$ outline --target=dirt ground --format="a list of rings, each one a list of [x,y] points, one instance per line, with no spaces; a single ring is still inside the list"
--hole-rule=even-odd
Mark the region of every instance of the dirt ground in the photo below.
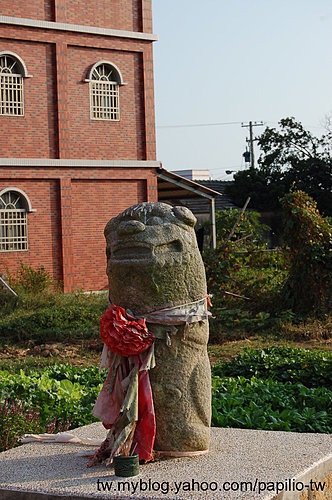
[[[58,364],[67,363],[78,366],[99,366],[102,348],[102,341],[98,339],[79,340],[63,342],[57,342],[35,345],[31,342],[19,345],[12,345],[6,344],[1,347],[0,352],[1,356],[0,363],[0,370],[9,370],[30,369],[42,367],[57,363]],[[261,349],[270,346],[284,346],[319,350],[332,351],[332,339],[322,340],[298,341],[282,340],[271,337],[263,337],[257,336],[239,340],[227,340],[220,344],[213,344],[208,346],[209,357],[212,365],[220,359],[229,360],[233,358],[238,352],[247,347]]]

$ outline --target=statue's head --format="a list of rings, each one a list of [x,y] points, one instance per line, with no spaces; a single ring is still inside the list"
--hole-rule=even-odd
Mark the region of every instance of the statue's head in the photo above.
[[[196,218],[186,207],[172,207],[164,203],[150,203],[146,202],[131,207],[109,221],[105,229],[105,235],[107,243],[107,254],[109,265],[132,265],[135,261],[139,266],[151,263],[158,265],[163,265],[168,261],[182,262],[183,258],[197,247],[194,229]]]
[[[116,304],[121,297],[129,297],[121,305],[132,308],[139,308],[139,302],[134,298],[143,295],[152,301],[166,307],[168,303],[175,304],[183,299],[178,295],[185,295],[184,300],[188,300],[192,295],[202,295],[196,289],[199,282],[198,288],[205,287],[205,275],[201,257],[198,249],[194,228],[196,219],[189,209],[182,207],[175,207],[162,203],[155,203],[145,202],[131,207],[109,221],[105,229],[107,261],[107,273],[109,277],[111,298]],[[151,310],[156,309],[152,305]]]

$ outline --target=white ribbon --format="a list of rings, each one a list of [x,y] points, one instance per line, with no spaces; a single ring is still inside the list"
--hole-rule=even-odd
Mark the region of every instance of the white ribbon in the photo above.
[[[81,438],[69,433],[63,432],[55,434],[46,434],[48,433],[40,434],[25,434],[21,439],[22,443],[36,442],[51,443],[68,443],[84,445],[93,446],[100,446],[104,440],[97,439],[85,438]]]

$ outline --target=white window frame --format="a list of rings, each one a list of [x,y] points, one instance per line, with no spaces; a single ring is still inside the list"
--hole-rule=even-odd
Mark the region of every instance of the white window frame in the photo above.
[[[24,116],[24,78],[33,76],[28,74],[24,61],[16,54],[9,51],[2,51],[0,54],[0,116]]]
[[[89,78],[85,80],[89,85],[90,107],[90,119],[100,121],[120,121],[120,94],[119,90],[120,86],[125,85],[119,68],[114,64],[108,61],[99,61],[93,65],[89,73]]]
[[[34,211],[31,206],[31,203],[28,197],[21,189],[13,187],[0,190],[0,253],[28,251],[29,249],[28,238],[28,213]]]

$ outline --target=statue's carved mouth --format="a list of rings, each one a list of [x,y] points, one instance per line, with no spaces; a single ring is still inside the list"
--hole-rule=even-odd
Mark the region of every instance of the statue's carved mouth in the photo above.
[[[182,252],[183,250],[183,246],[181,241],[179,240],[175,240],[164,244],[158,245],[153,248],[153,254],[157,256],[171,252]]]
[[[143,260],[148,259],[152,257],[152,247],[149,245],[139,244],[136,242],[131,245],[125,244],[118,244],[112,248],[111,257],[112,260]]]
[[[111,255],[111,259],[114,261],[146,260],[150,260],[153,257],[157,257],[161,255],[165,255],[169,253],[179,252],[183,252],[183,246],[181,240],[175,240],[170,242],[154,246],[152,245],[141,244],[134,241],[131,245],[127,244],[120,244],[116,245],[112,248]]]

